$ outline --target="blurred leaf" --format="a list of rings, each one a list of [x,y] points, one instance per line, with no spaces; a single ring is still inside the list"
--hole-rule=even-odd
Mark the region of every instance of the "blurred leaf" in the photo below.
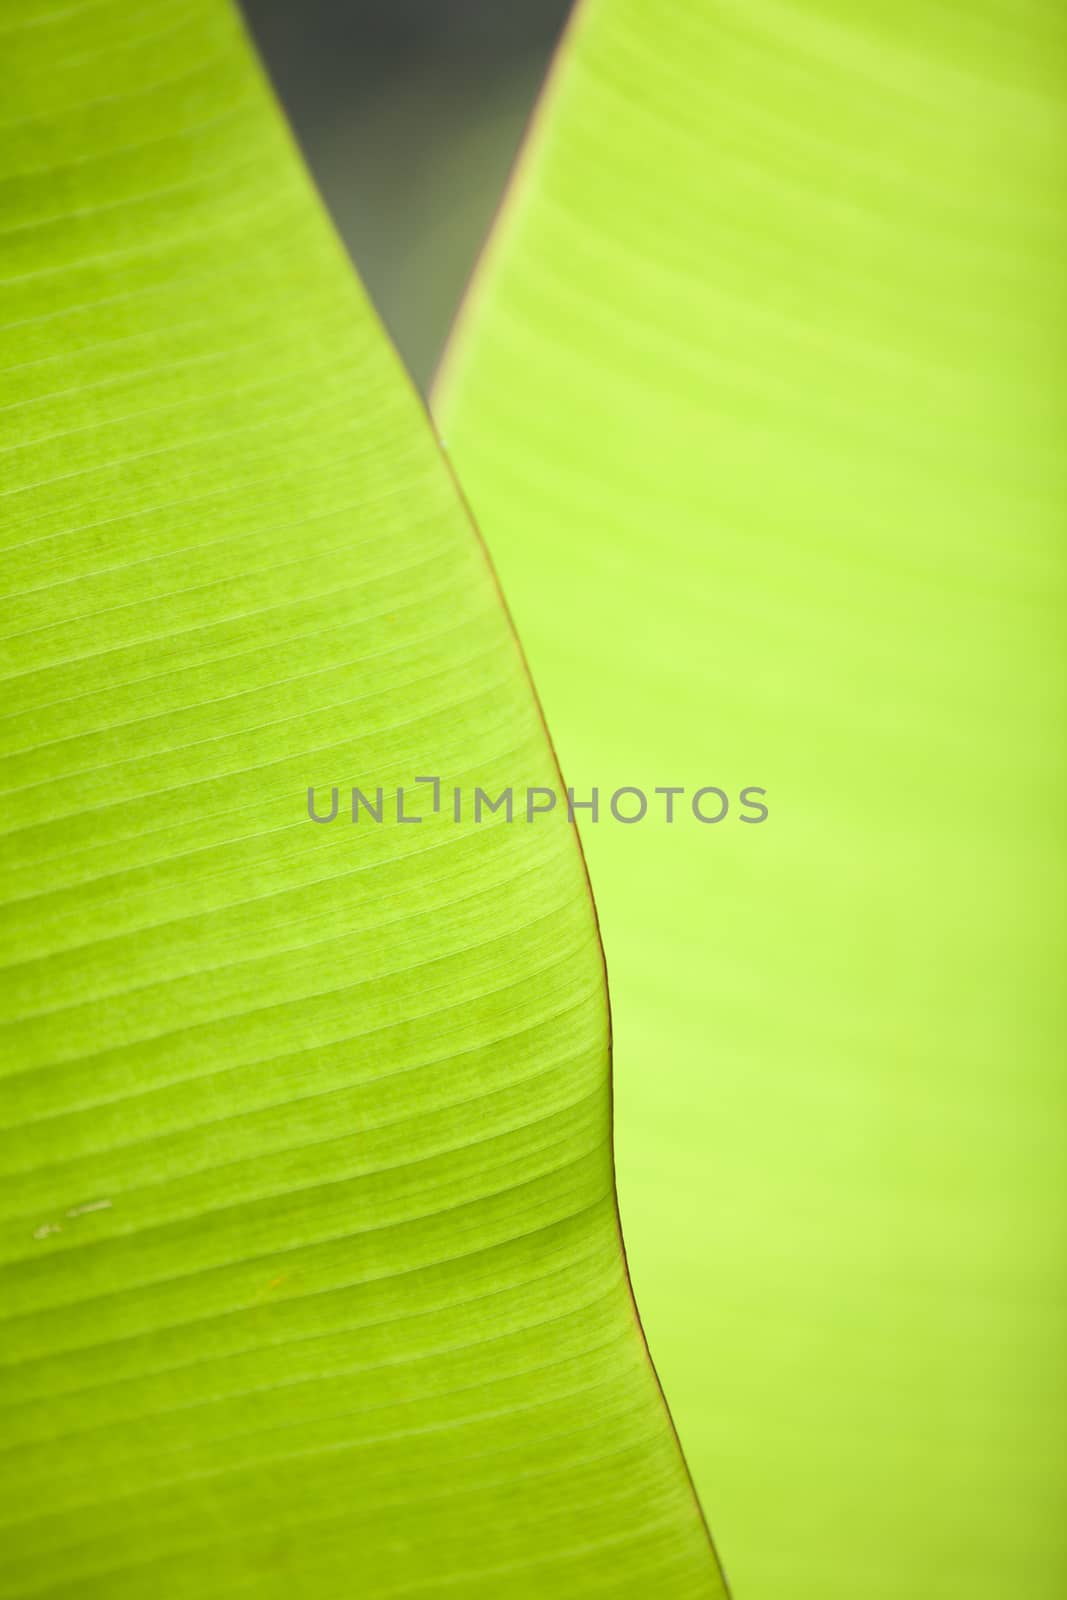
[[[875,1600],[904,1592],[928,1600],[1054,1599],[1064,1592],[1065,1127],[1062,983],[1062,806],[1065,57],[1067,18],[1058,6],[832,0],[584,0],[453,342],[434,408],[511,603],[569,785],[723,786],[733,803],[721,825],[582,823],[613,989],[620,1194],[636,1292],[698,1487],[743,1600]],[[766,786],[771,815],[757,828],[737,822],[739,790]]]
[[[87,1600],[416,1595],[718,1595],[711,1550],[634,1317],[617,1234],[610,1153],[606,1006],[594,918],[573,834],[564,824],[455,826],[418,792],[419,826],[309,822],[306,788],[395,787],[425,773],[469,787],[553,783],[556,768],[493,582],[425,420],[316,203],[231,10],[218,0],[155,7],[128,0],[17,0],[0,22],[6,93],[0,175],[4,344],[1,665],[3,681],[0,1345],[2,1595]]]

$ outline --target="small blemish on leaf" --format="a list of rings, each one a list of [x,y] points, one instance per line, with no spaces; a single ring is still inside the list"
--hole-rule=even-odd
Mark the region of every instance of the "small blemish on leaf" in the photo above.
[[[66,1212],[66,1216],[71,1219],[90,1213],[111,1209],[112,1200],[105,1198],[84,1203],[71,1208]]]
[[[34,1229],[33,1234],[34,1239],[41,1240],[45,1239],[51,1235],[61,1232],[62,1228],[61,1224],[54,1222],[45,1222]]]

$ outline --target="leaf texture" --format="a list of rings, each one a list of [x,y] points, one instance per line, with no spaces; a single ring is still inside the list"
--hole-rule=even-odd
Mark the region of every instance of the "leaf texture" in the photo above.
[[[691,1466],[738,1594],[750,1600],[1057,1598],[1064,1590],[1065,1110],[1062,1040],[1063,874],[1064,163],[1067,18],[1055,4],[850,3],[846,0],[584,0],[453,337],[433,408],[512,605],[569,784],[602,807],[580,820],[612,978],[620,1198],[637,1295]],[[731,805],[721,823],[698,824],[683,798],[671,826],[655,786],[722,787]],[[617,786],[641,786],[651,799],[646,821],[621,827],[606,811]],[[766,788],[767,821],[745,826],[738,795],[748,785]]]
[[[606,1000],[595,922],[573,830],[555,818],[455,824],[417,777],[491,789],[558,782],[540,716],[488,566],[422,413],[314,197],[235,15],[222,1],[14,0],[0,14],[5,99],[0,144],[0,288],[2,292],[0,1014],[0,1594],[21,1600],[462,1595],[713,1596],[722,1592],[710,1546],[634,1315],[618,1237],[611,1164]],[[347,820],[351,786],[405,786],[417,825]],[[323,808],[338,785],[340,816],[320,827],[306,813],[309,785]]]

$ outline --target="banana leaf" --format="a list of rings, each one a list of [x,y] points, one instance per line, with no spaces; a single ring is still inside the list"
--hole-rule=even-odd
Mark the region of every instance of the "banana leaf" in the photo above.
[[[1063,753],[1064,291],[1065,15],[1053,4],[904,0],[582,0],[456,328],[434,395],[435,416],[501,576],[570,786],[602,807],[579,817],[604,938],[615,1022],[618,1186],[637,1298],[691,1468],[738,1595],[747,1600],[995,1600],[1007,1593],[1054,1600],[1065,1591],[1065,1075],[1063,1068]],[[606,802],[623,785],[648,794],[645,819],[619,826]],[[762,822],[741,803],[747,787],[765,790]],[[667,824],[663,788],[684,789]]]
[[[0,19],[5,94],[0,145],[0,286],[2,290],[0,934],[0,1595],[75,1600],[543,1595],[721,1595],[708,1536],[639,1330],[621,1250],[613,1185],[606,997],[595,919],[574,831],[562,816],[453,818],[453,790],[553,787],[559,774],[490,569],[429,426],[324,216],[232,7],[224,1],[12,0]]]

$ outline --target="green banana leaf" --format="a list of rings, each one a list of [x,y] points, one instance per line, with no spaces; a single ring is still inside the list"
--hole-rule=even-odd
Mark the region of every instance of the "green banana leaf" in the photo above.
[[[559,784],[553,756],[491,573],[424,415],[323,217],[234,12],[224,0],[10,0],[0,17],[4,94],[0,148],[0,280],[3,296],[0,902],[3,971],[0,1019],[0,1595],[75,1600],[543,1595],[714,1596],[723,1592],[708,1537],[637,1323],[621,1251],[611,1167],[607,1005],[595,920],[573,828],[560,815],[454,822],[441,794]],[[352,788],[386,793],[382,823],[348,807]],[[415,826],[400,823],[389,799],[400,785]]]
[[[580,822],[605,943],[615,1025],[618,1187],[637,1297],[687,1456],[738,1596],[744,1600],[1057,1599],[1067,1588],[1065,1076],[1063,1070],[1063,591],[1067,13],[1053,3],[929,0],[583,0],[458,324],[435,393],[434,414],[502,578],[569,784],[602,807]],[[620,786],[641,787],[651,806],[640,826],[614,822],[607,799]],[[688,797],[716,785],[730,802],[721,823],[699,823]],[[765,788],[766,821],[745,826],[744,787]],[[685,788],[671,826],[656,786]]]

